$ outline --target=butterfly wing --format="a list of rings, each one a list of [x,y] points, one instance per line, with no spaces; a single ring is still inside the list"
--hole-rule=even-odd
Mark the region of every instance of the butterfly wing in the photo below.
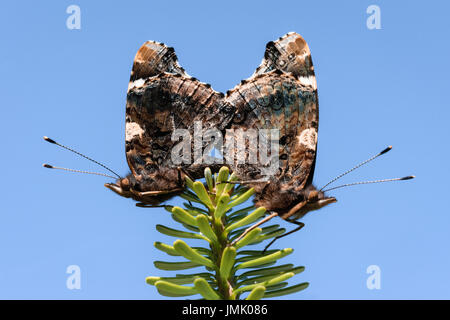
[[[279,70],[291,74],[299,80],[304,86],[309,85],[316,90],[317,88],[313,64],[309,47],[304,39],[298,34],[294,32],[291,32],[280,38],[276,41],[271,41],[267,43],[264,57],[260,65],[255,71],[254,76],[257,75],[264,74],[273,70]]]
[[[318,110],[317,87],[309,49],[305,41],[299,34],[290,33],[274,42],[268,42],[265,57],[253,76],[236,87],[228,93],[226,100],[236,107],[235,116],[232,127],[248,129],[279,129],[279,150],[280,168],[274,177],[281,182],[292,184],[300,188],[312,182],[316,155],[318,122]],[[260,165],[235,165],[234,169],[243,180],[250,180],[262,178]]]
[[[230,105],[224,104],[222,94],[213,90],[209,85],[187,75],[182,68],[178,65],[176,55],[172,49],[155,42],[147,42],[139,49],[134,62],[127,96],[126,115],[126,151],[127,161],[133,175],[139,180],[154,179],[154,173],[159,171],[163,168],[175,168],[180,166],[194,178],[200,178],[207,164],[194,164],[193,154],[189,163],[176,164],[172,163],[172,151],[177,141],[172,141],[172,135],[176,129],[188,130],[192,137],[195,123],[200,123],[203,131],[216,126],[221,131],[231,120],[234,110]]]

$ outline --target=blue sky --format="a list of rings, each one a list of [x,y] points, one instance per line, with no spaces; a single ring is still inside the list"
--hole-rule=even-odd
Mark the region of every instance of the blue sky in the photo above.
[[[166,259],[152,245],[157,240],[171,243],[174,239],[158,234],[154,224],[174,225],[166,211],[136,208],[131,200],[119,197],[102,186],[110,179],[45,170],[40,165],[45,162],[73,168],[97,171],[101,168],[43,141],[42,136],[47,135],[103,162],[123,175],[128,171],[124,153],[124,121],[126,90],[133,58],[140,45],[147,40],[161,41],[175,47],[180,63],[191,75],[211,84],[217,90],[226,91],[251,74],[261,61],[266,43],[290,31],[299,32],[309,44],[316,72],[320,105],[319,139],[315,183],[320,186],[348,168],[390,145],[394,147],[391,152],[342,180],[348,182],[415,174],[418,178],[412,181],[346,188],[331,192],[339,201],[304,218],[306,227],[300,232],[279,241],[277,247],[293,247],[296,251],[285,260],[306,267],[306,271],[296,277],[297,281],[310,281],[310,288],[289,297],[296,299],[450,299],[449,217],[447,203],[449,178],[449,95],[450,54],[448,16],[450,6],[443,1],[280,1],[179,2],[168,4],[163,1],[124,1],[120,4],[103,1],[5,1],[0,4],[2,117],[2,169],[0,217],[0,298],[39,299],[160,299],[156,290],[144,282],[145,276],[165,274],[153,266],[153,261]],[[67,290],[66,267],[77,264],[81,269],[81,290]],[[81,7],[81,30],[68,30],[66,9],[71,3]],[[377,4],[381,10],[381,30],[369,30],[366,25],[368,5]],[[368,290],[366,268],[375,264],[381,269],[381,290]]]

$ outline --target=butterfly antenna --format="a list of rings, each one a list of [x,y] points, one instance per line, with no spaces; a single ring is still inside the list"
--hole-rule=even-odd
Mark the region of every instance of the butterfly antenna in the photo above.
[[[44,140],[48,142],[56,145],[74,153],[104,168],[115,175],[117,176],[112,178],[114,178],[118,177],[120,180],[121,176],[106,166],[99,162],[90,158],[85,155],[78,152],[66,146],[61,144],[46,136],[43,136]],[[66,170],[71,171],[79,172],[81,171],[71,170],[73,169],[68,169]],[[99,174],[97,173],[92,173],[95,174]]]
[[[369,184],[387,182],[396,181],[409,180],[415,178],[415,176],[404,176],[406,177],[399,178],[383,179],[379,180],[365,181],[352,183],[340,185],[340,186],[333,187],[326,190],[323,191],[326,192],[337,189],[350,186],[365,184]]]
[[[347,171],[341,174],[333,179],[321,188],[320,191],[323,191],[326,187],[344,176],[362,166],[368,163],[382,155],[386,153],[392,149],[392,146],[389,146],[377,154],[368,159],[364,161]]]
[[[51,169],[57,169],[72,172],[88,174],[97,175],[111,178],[116,179],[116,177],[101,173],[95,172],[85,171],[72,169],[60,167],[53,166],[48,164],[43,164],[43,167]]]

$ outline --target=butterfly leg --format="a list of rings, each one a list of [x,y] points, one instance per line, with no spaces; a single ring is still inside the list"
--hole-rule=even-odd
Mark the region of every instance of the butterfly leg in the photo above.
[[[264,248],[263,253],[277,240],[288,235],[298,231],[299,230],[305,226],[305,224],[301,222],[299,222],[295,220],[286,219],[286,221],[297,225],[298,227],[288,232],[276,237]]]
[[[137,207],[146,208],[167,208],[171,210],[174,207],[170,205],[153,205],[141,202],[139,202],[135,204]]]
[[[175,189],[169,190],[155,191],[137,192],[132,192],[134,193],[138,196],[141,197],[151,196],[155,196],[172,193],[183,191],[183,188],[177,188]]]
[[[252,230],[256,228],[260,225],[268,221],[274,217],[279,215],[278,214],[277,212],[272,212],[271,214],[263,219],[257,223],[248,228],[237,238],[230,244],[233,245],[239,241],[241,239],[248,233]]]

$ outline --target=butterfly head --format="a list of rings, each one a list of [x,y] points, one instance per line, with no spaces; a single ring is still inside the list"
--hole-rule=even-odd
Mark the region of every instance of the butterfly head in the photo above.
[[[304,190],[304,198],[306,202],[306,203],[305,207],[309,209],[308,211],[318,210],[319,209],[327,205],[338,201],[335,197],[326,196],[324,192],[316,189],[315,187],[311,185]]]
[[[126,178],[120,178],[115,181],[117,182],[111,183],[105,183],[105,187],[122,196],[126,197],[130,197],[131,195],[130,186],[130,182],[128,177],[124,177]]]
[[[127,198],[131,198],[142,203],[156,205],[166,200],[179,193],[183,190],[185,184],[184,175],[181,171],[175,168],[159,168],[151,172],[144,171],[139,176],[131,173],[125,177],[117,179],[115,183],[106,183],[105,186],[106,187],[119,195]]]
[[[263,206],[269,211],[277,212],[282,217],[294,217],[296,220],[302,217],[308,212],[320,209],[332,203],[337,202],[336,198],[328,196],[322,191],[318,190],[311,184],[305,187],[301,186],[294,186],[290,183],[285,182],[275,179],[264,187],[256,186],[255,203],[257,207]]]
[[[297,220],[301,218],[309,212],[313,211],[318,210],[332,203],[338,202],[335,197],[326,196],[324,192],[316,189],[312,184],[303,189],[298,192],[293,192],[298,196],[292,199],[294,200],[289,207],[289,211],[280,215],[284,218],[293,218]]]

